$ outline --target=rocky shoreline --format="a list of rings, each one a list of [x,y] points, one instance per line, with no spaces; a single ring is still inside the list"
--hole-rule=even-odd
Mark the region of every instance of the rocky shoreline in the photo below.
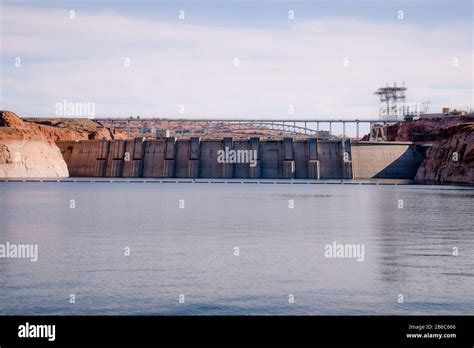
[[[109,129],[98,125],[92,120],[49,120],[45,122],[38,122],[30,121],[18,117],[15,113],[7,111],[0,111],[0,178],[64,178],[69,177],[68,169],[56,141],[65,140],[110,139],[127,137],[125,134],[113,132]]]
[[[426,156],[419,169],[415,178],[416,182],[422,184],[474,184],[474,117],[470,116],[451,117],[432,119],[423,119],[407,122],[403,122],[387,127],[387,141],[406,141],[430,143],[433,145],[426,150]]]
[[[426,157],[419,169],[415,178],[416,181],[422,183],[439,183],[474,184],[474,123],[467,123],[465,124],[455,125],[441,131],[439,139],[433,142],[433,146],[427,150]]]
[[[63,178],[69,176],[68,169],[60,151],[56,144],[43,137],[42,134],[29,129],[13,128],[0,128],[0,178]]]

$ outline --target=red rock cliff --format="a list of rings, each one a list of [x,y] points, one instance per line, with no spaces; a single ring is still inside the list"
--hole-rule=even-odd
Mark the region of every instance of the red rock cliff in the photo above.
[[[85,119],[22,119],[12,112],[6,111],[0,111],[0,178],[40,178],[69,177],[67,166],[55,142],[59,140],[73,140],[104,139],[125,138],[125,133],[113,132],[108,128],[102,126],[91,120]]]
[[[433,146],[427,150],[426,157],[419,169],[415,179],[421,182],[438,183],[457,183],[474,184],[474,122],[452,126],[446,129],[442,129],[437,140],[433,142]]]
[[[450,117],[431,119],[423,119],[415,121],[406,122],[402,122],[387,127],[387,141],[407,141],[432,143],[432,147],[427,150],[426,157],[419,169],[415,179],[421,183],[451,183],[474,184],[474,118],[471,114],[470,116]]]

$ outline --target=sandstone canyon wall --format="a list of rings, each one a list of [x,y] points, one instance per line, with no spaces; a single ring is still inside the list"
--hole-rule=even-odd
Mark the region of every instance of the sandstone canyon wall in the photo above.
[[[61,178],[69,176],[68,169],[59,149],[54,142],[48,141],[39,133],[27,129],[11,128],[4,127],[0,129],[0,178]]]
[[[439,118],[433,119],[424,119],[408,122],[403,122],[393,125],[387,127],[387,141],[408,141],[432,143],[432,147],[428,148],[426,153],[426,157],[419,169],[415,178],[420,183],[445,183],[474,184],[474,117],[472,114],[467,116]]]
[[[427,150],[426,157],[419,169],[415,178],[417,181],[429,183],[451,183],[474,184],[474,123],[470,123],[452,126],[441,132],[438,140],[434,142],[432,147]]]
[[[67,165],[58,147],[55,142],[60,140],[117,139],[127,137],[122,133],[113,132],[109,129],[101,126],[92,120],[66,119],[22,119],[12,112],[6,111],[0,111],[0,178],[63,178],[69,176]]]
[[[0,111],[0,178],[34,178],[65,177],[69,176],[67,166],[59,150],[54,141],[43,134],[40,130],[30,129],[26,123],[13,113],[4,111]]]

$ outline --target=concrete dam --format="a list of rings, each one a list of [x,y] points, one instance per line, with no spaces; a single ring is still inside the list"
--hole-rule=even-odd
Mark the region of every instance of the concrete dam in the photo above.
[[[414,143],[404,142],[371,142],[343,140],[321,140],[313,138],[298,141],[288,137],[280,140],[262,140],[258,138],[252,138],[245,140],[235,140],[229,137],[218,140],[202,140],[198,137],[178,139],[170,137],[166,138],[150,139],[138,138],[126,140],[101,140],[61,141],[57,142],[72,177],[186,178],[224,178],[301,179],[363,179],[376,178],[413,179],[424,158],[424,148]],[[239,154],[254,153],[256,158],[252,163],[238,163],[230,161],[219,161],[219,156],[232,150]]]

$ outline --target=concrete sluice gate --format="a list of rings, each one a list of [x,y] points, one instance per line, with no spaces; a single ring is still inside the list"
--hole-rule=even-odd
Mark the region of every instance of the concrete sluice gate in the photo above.
[[[57,143],[68,166],[70,177],[182,178],[228,178],[295,179],[365,179],[376,178],[413,179],[424,157],[424,148],[410,142],[362,142],[346,140],[342,141],[324,141],[313,138],[295,141],[291,137],[280,140],[261,140],[257,137],[246,140],[234,140],[230,137],[219,140],[201,140],[197,137],[188,139],[162,138],[151,140],[140,138],[125,140],[103,140],[61,141]]]

